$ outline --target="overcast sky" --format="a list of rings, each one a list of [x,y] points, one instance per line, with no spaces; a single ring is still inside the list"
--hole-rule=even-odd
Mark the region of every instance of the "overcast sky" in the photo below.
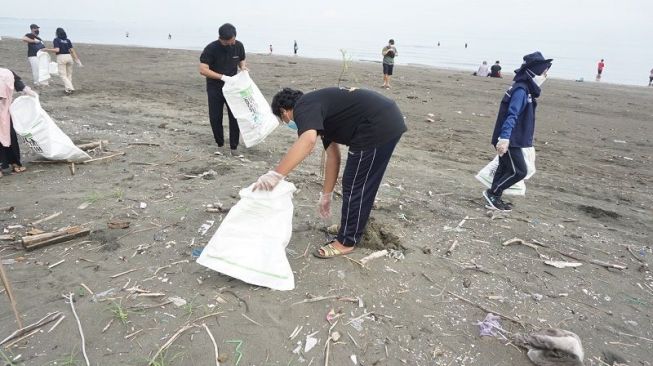
[[[413,0],[390,1],[356,0],[303,1],[293,0],[236,0],[232,1],[188,0],[68,0],[64,2],[52,0],[31,0],[27,1],[3,0],[1,16],[30,19],[70,19],[152,23],[187,24],[191,21],[218,25],[228,21],[239,25],[273,30],[292,26],[291,22],[301,26],[319,26],[329,33],[329,26],[338,37],[348,28],[370,28],[376,30],[384,29],[389,33],[399,33],[406,28],[418,28],[446,30],[450,31],[475,29],[490,33],[509,30],[531,32],[536,30],[545,32],[553,26],[558,34],[562,31],[590,33],[599,36],[608,36],[616,32],[622,35],[624,29],[633,33],[633,37],[640,38],[650,46],[649,38],[653,31],[653,0],[553,0],[543,1],[521,0],[450,0],[446,1],[428,0],[417,1]]]

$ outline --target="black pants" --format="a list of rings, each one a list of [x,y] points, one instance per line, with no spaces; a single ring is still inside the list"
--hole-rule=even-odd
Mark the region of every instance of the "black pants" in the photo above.
[[[504,190],[525,178],[527,174],[527,168],[521,147],[509,147],[507,152],[499,158],[499,164],[495,173],[491,188],[491,193],[497,196],[501,196]]]
[[[208,84],[207,87],[209,113],[210,123],[216,143],[221,147],[225,144],[224,137],[223,126],[222,124],[224,107],[226,103],[221,86]],[[231,150],[238,148],[240,133],[237,121],[227,104],[227,106],[229,125],[229,141]]]
[[[359,243],[368,220],[379,187],[393,151],[400,138],[397,138],[379,147],[366,150],[349,151],[347,160],[342,180],[343,194],[343,201],[341,213],[341,224],[337,238],[339,242],[346,246],[351,247]]]
[[[0,164],[3,169],[8,168],[10,164],[15,164],[21,166],[20,157],[20,149],[16,133],[13,127],[13,122],[10,121],[10,137],[11,145],[8,147],[3,146],[0,142]]]

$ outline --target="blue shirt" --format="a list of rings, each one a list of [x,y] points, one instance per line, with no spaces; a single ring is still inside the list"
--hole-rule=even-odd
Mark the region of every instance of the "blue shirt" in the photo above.
[[[70,54],[70,49],[74,48],[72,42],[68,39],[55,38],[53,42],[54,46],[54,48],[59,48],[59,52],[57,52],[57,55],[62,54]]]
[[[512,94],[506,116],[501,129],[500,138],[503,139],[510,139],[512,131],[516,124],[520,115],[523,111],[526,105],[528,96],[526,91],[521,88],[517,88]]]

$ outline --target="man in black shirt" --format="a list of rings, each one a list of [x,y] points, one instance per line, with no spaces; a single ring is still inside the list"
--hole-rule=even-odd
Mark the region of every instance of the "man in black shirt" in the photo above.
[[[42,40],[39,36],[40,29],[38,25],[34,24],[31,24],[30,27],[31,32],[26,34],[22,39],[23,42],[27,43],[28,49],[28,60],[31,67],[34,85],[37,86],[42,85],[38,82],[39,78],[39,63],[37,57],[37,52],[41,49],[46,48]],[[46,81],[41,84],[45,85],[49,85],[47,81]]]
[[[502,78],[501,71],[502,67],[501,69],[500,62],[498,61],[496,61],[494,65],[491,66],[490,71],[491,71],[489,76],[495,78]]]
[[[290,127],[297,130],[299,137],[275,169],[257,179],[254,189],[271,190],[310,154],[320,135],[327,156],[325,177],[319,203],[319,213],[324,219],[330,216],[333,191],[337,181],[340,167],[340,144],[349,146],[342,184],[343,200],[339,233],[336,239],[318,249],[314,255],[323,259],[350,253],[362,237],[376,194],[393,151],[402,135],[407,129],[401,112],[394,101],[373,91],[353,88],[349,89],[331,87],[304,94],[300,91],[286,88],[275,95],[272,102],[272,112]]]
[[[200,74],[206,77],[206,86],[207,90],[210,122],[215,140],[220,148],[224,145],[224,136],[222,123],[224,106],[226,102],[222,90],[223,85],[229,82],[229,78],[237,74],[238,69],[247,70],[245,59],[245,52],[243,44],[236,40],[236,29],[232,24],[226,23],[219,28],[219,39],[206,46],[201,55],[199,70]],[[229,140],[232,156],[238,156],[237,149],[239,141],[240,133],[236,119],[227,104],[229,123]]]

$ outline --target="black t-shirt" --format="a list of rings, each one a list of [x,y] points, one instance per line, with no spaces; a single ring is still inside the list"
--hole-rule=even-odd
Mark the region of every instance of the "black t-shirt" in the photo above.
[[[56,38],[55,38],[53,42],[54,48],[59,48],[59,53],[58,51],[57,55],[62,54],[70,54],[70,49],[74,48],[72,42],[68,39],[62,39],[58,37]]]
[[[500,74],[501,69],[502,69],[500,65],[496,64],[492,65],[490,69],[491,69],[491,76],[496,77],[498,77]]]
[[[42,43],[29,43],[27,44],[28,48],[28,57],[35,57],[37,53],[40,49],[45,48],[45,45]],[[28,33],[24,36],[32,40],[36,39],[41,40],[41,38],[37,36],[32,33]]]
[[[209,69],[215,72],[229,76],[233,76],[237,74],[240,61],[245,60],[245,52],[243,44],[239,41],[236,41],[234,46],[223,46],[219,40],[207,45],[200,56],[200,62],[209,65]],[[207,78],[207,84],[214,84],[222,86],[223,82],[220,80]]]
[[[363,150],[378,147],[402,135],[407,129],[401,112],[394,101],[380,94],[370,90],[351,88],[351,89],[332,87],[310,92],[302,96],[296,103],[293,110],[294,120],[298,127],[298,135],[314,128],[322,138],[325,150],[331,142],[349,146],[353,150]]]

